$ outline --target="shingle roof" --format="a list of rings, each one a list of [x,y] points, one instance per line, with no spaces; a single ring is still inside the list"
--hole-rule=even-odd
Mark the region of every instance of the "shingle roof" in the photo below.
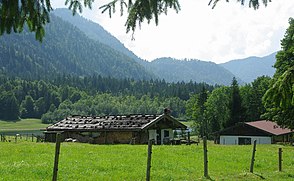
[[[287,134],[292,132],[294,131],[290,131],[292,130],[286,128],[282,128],[279,126],[274,122],[266,120],[259,120],[261,121],[249,122],[244,123],[251,126],[252,126],[261,130],[265,131],[269,133],[278,136],[276,135],[280,135]]]
[[[171,116],[159,115],[141,115],[137,114],[139,115],[129,115],[107,116],[98,117],[88,116],[72,116],[68,117],[65,119],[46,128],[47,131],[70,131],[81,130],[85,131],[98,130],[140,130],[148,127],[152,124],[157,122],[160,119],[164,117],[168,117],[170,120],[174,121],[176,120],[170,117]],[[181,128],[182,124],[178,122]]]

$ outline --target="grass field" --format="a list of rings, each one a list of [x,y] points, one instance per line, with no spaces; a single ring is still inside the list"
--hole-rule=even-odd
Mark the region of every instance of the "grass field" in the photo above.
[[[132,181],[141,180],[145,180],[147,155],[147,145],[96,145],[76,143],[62,143],[60,152],[58,180],[116,180],[128,180]],[[254,170],[254,174],[249,172],[252,149],[252,145],[244,146],[229,146],[215,145],[210,143],[208,146],[209,170],[209,174],[212,180],[294,180],[294,147],[277,145],[257,145],[256,158]],[[35,143],[23,141],[16,143],[0,142],[0,180],[52,180],[53,165],[54,161],[55,144],[49,143]],[[153,146],[151,174],[151,180],[160,180],[164,181],[169,180],[207,180],[203,178],[203,147],[200,145],[178,145],[176,146]],[[283,171],[278,173],[278,148],[283,147]]]
[[[0,119],[0,131],[2,132],[9,131],[13,131],[30,130],[38,130],[42,128],[45,128],[49,125],[47,124],[43,124],[40,119],[21,119],[23,120],[12,122],[14,121],[1,121]]]

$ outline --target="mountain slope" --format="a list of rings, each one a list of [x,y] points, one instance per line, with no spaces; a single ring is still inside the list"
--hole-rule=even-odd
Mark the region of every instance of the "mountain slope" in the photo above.
[[[201,82],[205,82],[209,84],[230,85],[234,76],[232,73],[220,66],[214,63],[196,60],[179,60],[171,58],[160,58],[151,62],[149,66],[154,72],[158,76],[170,82],[174,82],[183,81],[187,82],[191,81]],[[242,82],[241,79],[237,81]]]
[[[150,72],[155,74],[155,76],[165,80],[169,82],[174,82],[183,81],[187,82],[191,80],[199,82],[206,82],[212,84],[230,84],[232,79],[233,75],[229,72],[216,64],[209,62],[191,60],[193,61],[182,61],[174,59],[168,58],[163,58],[150,62],[143,60],[138,57],[132,52],[125,47],[121,42],[109,33],[105,31],[103,27],[99,25],[78,15],[72,16],[71,10],[63,9],[54,9],[54,14],[58,16],[64,20],[72,24],[78,28],[82,31],[89,37],[111,47],[112,48],[132,58],[145,67]],[[221,75],[216,75],[217,72]]]
[[[69,10],[64,8],[58,8],[60,9],[56,9],[53,11],[54,15],[55,15],[68,22],[75,26],[83,32],[90,38],[108,46],[126,55],[135,60],[139,63],[143,65],[144,65],[148,62],[140,58],[131,51],[124,46],[119,40],[108,32],[100,25],[84,18],[77,14],[74,16],[72,15],[72,11]]]
[[[276,52],[264,57],[250,57],[243,59],[229,61],[229,62],[221,64],[219,64],[240,78],[244,81],[248,83],[252,82],[255,79],[260,76],[265,75],[269,76],[273,76],[275,70],[273,66],[276,60],[275,58]]]
[[[171,58],[160,58],[150,62],[141,59],[125,47],[121,42],[106,31],[100,25],[90,21],[78,15],[72,16],[71,11],[64,9],[56,9],[51,17],[51,22],[47,25],[45,39],[41,44],[35,40],[34,35],[26,31],[20,34],[14,34],[1,36],[0,41],[0,71],[8,74],[31,78],[40,77],[49,77],[56,74],[72,74],[82,76],[96,74],[118,78],[148,79],[153,78],[165,79],[168,82],[194,81],[199,82],[205,82],[211,84],[227,85],[231,84],[232,78],[237,76],[239,83],[250,82],[260,75],[272,75],[274,71],[271,61],[275,58],[273,55],[268,56],[269,61],[263,61],[263,58],[251,57],[247,59],[232,61],[224,64],[218,65],[214,63],[196,60],[178,60]]]
[[[149,79],[153,77],[147,70],[134,60],[127,56],[103,44],[89,38],[81,31],[72,25],[53,15],[51,15],[51,22],[47,25],[45,30],[46,34],[42,43],[36,41],[34,35],[25,30],[20,34],[13,34],[1,36],[0,41],[0,71],[10,75],[14,75],[33,78],[38,77],[49,77],[56,74],[72,74],[82,76],[96,74],[118,78]]]

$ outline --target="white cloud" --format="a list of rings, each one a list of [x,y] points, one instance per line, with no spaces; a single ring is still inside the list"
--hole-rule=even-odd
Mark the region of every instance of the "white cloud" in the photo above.
[[[131,40],[131,33],[126,34],[124,25],[126,18],[119,16],[119,10],[110,20],[107,13],[102,15],[98,7],[109,0],[100,0],[98,5],[96,4],[92,10],[84,10],[83,15],[87,18],[99,23],[108,31],[124,43],[126,47],[142,58],[149,60],[165,56],[183,59],[184,58],[191,58],[218,62],[222,62],[238,58],[242,58],[250,56],[264,56],[280,49],[280,40],[283,36],[288,25],[288,18],[294,15],[294,0],[273,0],[266,8],[262,7],[256,11],[233,1],[227,3],[221,0],[213,11],[208,5],[208,0],[197,1],[193,0],[180,0],[182,10],[177,14],[172,10],[169,11],[167,16],[161,15],[159,21],[159,25],[155,26],[153,21],[149,25],[144,23],[141,28],[136,30],[135,35],[135,41]],[[59,2],[59,4],[53,3],[53,7],[58,7],[62,5],[59,1],[54,0],[53,2]]]

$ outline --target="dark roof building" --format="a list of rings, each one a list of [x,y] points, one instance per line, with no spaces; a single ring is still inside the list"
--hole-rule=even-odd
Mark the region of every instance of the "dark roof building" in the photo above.
[[[261,121],[247,122],[239,123],[234,126],[225,129],[215,133],[215,139],[217,143],[224,144],[242,144],[252,144],[254,140],[257,140],[257,144],[269,144],[279,142],[288,142],[292,139],[294,131],[286,128],[283,128],[279,126],[274,122],[266,120],[259,120]]]
[[[160,115],[124,115],[95,117],[91,116],[73,116],[65,118],[65,119],[46,128],[45,135],[45,141],[55,141],[55,134],[58,132],[62,132],[63,140],[69,139],[74,139],[80,142],[85,142],[105,144],[120,143],[131,143],[131,142],[140,144],[147,143],[149,139],[154,139],[156,144],[161,144],[167,139],[173,139],[173,130],[178,129],[186,129],[187,127],[168,114],[164,114]]]

